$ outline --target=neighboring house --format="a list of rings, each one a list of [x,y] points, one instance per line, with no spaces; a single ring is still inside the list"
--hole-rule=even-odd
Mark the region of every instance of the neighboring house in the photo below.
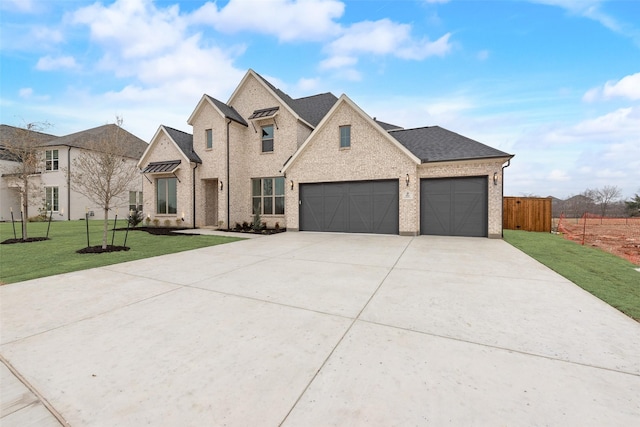
[[[177,218],[194,227],[212,226],[226,229],[253,220],[255,213],[270,227],[279,226],[291,230],[378,233],[409,235],[426,234],[501,237],[503,170],[513,156],[437,126],[405,129],[371,118],[344,94],[338,99],[331,92],[294,100],[250,69],[226,104],[205,94],[187,121],[193,128],[193,135],[161,125],[138,163],[144,175],[145,215],[162,221]]]
[[[86,197],[70,187],[67,171],[74,169],[74,160],[78,158],[96,142],[108,137],[117,127],[113,124],[109,124],[60,137],[45,134],[38,142],[42,152],[41,171],[32,177],[41,191],[41,202],[29,205],[29,216],[36,216],[47,205],[53,212],[53,220],[82,219],[88,211],[91,219],[103,219],[103,209]],[[10,207],[12,207],[17,220],[19,219],[20,203],[20,195],[15,187],[17,184],[10,179],[11,171],[14,165],[2,164],[0,188],[3,192],[0,201],[2,220],[10,220]],[[122,217],[132,208],[141,209],[143,202],[142,179],[131,182],[130,190],[112,205],[115,209],[120,209]],[[117,140],[126,146],[126,155],[122,160],[136,165],[140,157],[147,147],[147,143],[120,127],[121,136]],[[25,134],[16,128],[6,125],[0,125],[1,129],[0,134],[2,138],[0,146],[6,145],[6,140]]]

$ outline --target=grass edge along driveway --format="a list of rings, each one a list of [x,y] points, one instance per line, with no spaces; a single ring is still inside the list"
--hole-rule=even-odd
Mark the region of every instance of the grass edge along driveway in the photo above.
[[[504,240],[520,250],[610,305],[634,319],[640,322],[640,272],[636,271],[637,266],[630,262],[601,250],[593,247],[580,245],[554,234],[511,230],[504,230]]]
[[[201,235],[152,235],[144,231],[129,231],[126,244],[131,250],[117,252],[94,254],[79,254],[75,251],[87,247],[86,221],[53,221],[50,226],[49,240],[28,243],[0,244],[0,284],[6,284],[64,273],[109,265],[167,254],[174,253],[242,240],[236,237]],[[102,220],[89,220],[89,237],[91,246],[100,245],[102,241]],[[28,237],[44,237],[47,232],[47,223],[28,223]],[[12,223],[0,223],[0,242],[14,237]],[[114,237],[114,245],[123,246],[125,235],[125,230],[117,230]],[[126,227],[126,221],[119,220],[116,228]],[[20,237],[20,223],[16,223],[16,234]],[[108,244],[111,244],[112,234],[111,228],[108,235]],[[113,227],[113,219],[109,225]]]

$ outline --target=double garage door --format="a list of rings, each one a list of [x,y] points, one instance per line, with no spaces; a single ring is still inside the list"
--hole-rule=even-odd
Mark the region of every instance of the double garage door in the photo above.
[[[395,234],[399,234],[399,180],[384,180],[382,181],[366,181],[302,184],[300,188],[300,230],[307,231]],[[431,235],[469,236],[487,237],[488,216],[487,211],[487,177],[427,179],[421,180],[420,193],[420,233]]]
[[[386,180],[384,181],[365,181],[326,183],[302,184],[300,188],[300,230],[307,231],[395,234],[399,234],[399,187],[398,180]]]

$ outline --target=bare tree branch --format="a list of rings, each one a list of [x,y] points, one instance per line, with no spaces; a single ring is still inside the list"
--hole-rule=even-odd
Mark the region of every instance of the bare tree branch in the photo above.
[[[27,220],[29,217],[29,207],[30,203],[42,198],[42,187],[39,179],[33,178],[39,175],[42,170],[43,159],[41,151],[43,142],[52,136],[41,133],[52,125],[46,122],[33,122],[25,124],[23,128],[17,128],[14,137],[2,141],[5,150],[13,156],[18,163],[6,176],[11,185],[16,188],[20,195],[21,201],[21,211],[23,219],[22,224],[22,239],[27,240]]]
[[[102,248],[106,249],[107,245],[108,223],[108,213],[112,206],[112,202],[130,189],[132,181],[139,177],[139,172],[134,162],[127,161],[127,147],[123,140],[122,119],[117,117],[116,125],[108,128],[107,132],[101,137],[89,143],[86,150],[73,160],[72,172],[66,171],[67,175],[70,176],[71,188],[80,193],[104,209],[104,220]]]

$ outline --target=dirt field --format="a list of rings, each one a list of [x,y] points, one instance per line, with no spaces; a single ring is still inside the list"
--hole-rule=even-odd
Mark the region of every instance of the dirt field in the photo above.
[[[580,245],[583,241],[583,235],[585,245],[596,247],[628,260],[637,265],[640,265],[640,218],[634,218],[562,218],[558,220],[554,220],[554,224],[557,224],[557,230],[562,233],[564,237],[570,240],[575,241]]]

